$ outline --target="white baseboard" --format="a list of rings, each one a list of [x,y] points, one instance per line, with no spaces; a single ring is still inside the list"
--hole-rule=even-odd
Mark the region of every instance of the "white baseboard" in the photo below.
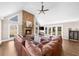
[[[1,40],[1,43],[4,42],[12,40],[15,40],[13,39],[4,39],[6,40]]]

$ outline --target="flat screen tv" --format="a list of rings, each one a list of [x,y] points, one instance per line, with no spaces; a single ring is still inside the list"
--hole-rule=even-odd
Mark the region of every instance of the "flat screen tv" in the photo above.
[[[44,27],[39,27],[40,30],[44,30]]]

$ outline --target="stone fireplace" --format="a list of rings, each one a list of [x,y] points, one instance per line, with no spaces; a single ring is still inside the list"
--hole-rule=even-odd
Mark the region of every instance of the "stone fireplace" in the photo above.
[[[25,31],[25,35],[31,35],[32,33],[32,28],[30,27],[26,27],[24,31]]]

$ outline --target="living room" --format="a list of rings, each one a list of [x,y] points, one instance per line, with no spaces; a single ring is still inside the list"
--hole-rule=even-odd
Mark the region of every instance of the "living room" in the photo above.
[[[78,28],[79,22],[79,16],[78,18],[79,12],[79,6],[78,8],[79,2],[0,2],[0,33],[0,56],[79,56],[79,34],[79,26]]]

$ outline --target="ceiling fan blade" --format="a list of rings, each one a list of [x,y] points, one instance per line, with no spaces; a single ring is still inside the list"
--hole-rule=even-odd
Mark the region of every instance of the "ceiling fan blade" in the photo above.
[[[45,9],[47,10],[42,10],[45,11],[49,11],[49,9]]]
[[[40,9],[39,15],[42,11]]]
[[[43,12],[45,15],[44,11]]]
[[[44,11],[40,11],[39,14],[41,13],[45,14],[45,12]]]

